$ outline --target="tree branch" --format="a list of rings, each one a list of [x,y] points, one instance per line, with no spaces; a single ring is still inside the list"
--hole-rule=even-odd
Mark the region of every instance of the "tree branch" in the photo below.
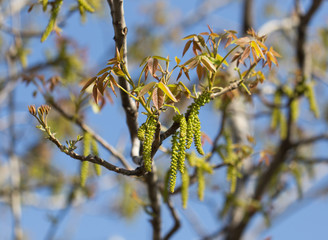
[[[127,42],[126,38],[128,31],[125,21],[124,17],[123,0],[107,0],[110,7],[112,19],[112,23],[114,28],[115,35],[114,39],[115,41],[116,47],[119,51],[123,50],[123,56],[125,65],[127,68]],[[122,105],[126,115],[126,121],[129,129],[130,137],[132,145],[131,151],[131,155],[133,158],[139,156],[140,146],[140,142],[137,136],[138,126],[137,117],[138,119],[138,110],[134,101],[124,91],[120,90],[121,96]],[[119,77],[119,83],[122,87],[128,91],[130,91],[130,87],[127,82],[123,77]]]
[[[117,173],[129,176],[142,176],[146,173],[145,172],[144,168],[140,167],[139,167],[134,170],[129,170],[121,168],[118,167],[112,164],[97,156],[87,155],[89,156],[84,156],[80,155],[73,151],[69,151],[66,147],[61,144],[58,139],[53,136],[53,134],[48,134],[48,139],[52,142],[63,152],[72,158],[82,161],[88,161],[102,166],[111,171],[113,171]]]
[[[25,75],[28,75],[33,73],[37,71],[43,70],[50,67],[55,64],[58,63],[59,60],[60,59],[56,58],[44,63],[39,63],[32,66],[21,71],[22,72],[17,72],[13,74],[11,74],[7,77],[0,79],[0,104],[3,100],[8,98],[8,94],[15,88],[15,85],[18,79]]]
[[[150,221],[153,227],[153,240],[160,240],[161,238],[161,214],[160,197],[158,187],[156,169],[154,166],[151,173],[150,171],[145,177],[147,185],[148,194],[152,211],[152,220]]]
[[[235,81],[231,83],[227,87],[223,88],[218,92],[212,93],[210,97],[212,98],[210,99],[214,99],[224,94],[233,90],[237,89],[242,82],[246,79],[249,73],[249,71],[245,76],[245,78],[240,80]],[[174,122],[170,128],[168,130],[161,134],[160,139],[160,144],[167,138],[169,137],[176,132],[180,125],[176,122]],[[188,121],[189,112],[187,112],[186,114],[186,118]]]
[[[244,3],[243,20],[243,27],[242,32],[245,33],[251,28],[253,27],[253,0],[245,0]]]
[[[317,141],[322,140],[328,140],[328,134],[321,134],[319,135],[306,138],[303,139],[295,142],[291,144],[292,149],[293,148],[296,148],[302,145],[312,144]]]
[[[174,224],[170,231],[164,236],[163,240],[169,240],[180,227],[181,225],[179,217],[175,209],[174,208],[173,204],[170,198],[168,198],[167,203],[167,205],[170,211],[172,217],[174,221]]]
[[[297,31],[296,50],[296,54],[299,67],[299,68],[302,72],[303,77],[309,77],[307,72],[306,66],[306,45],[307,31],[308,25],[313,16],[316,12],[320,6],[323,1],[321,0],[313,0],[311,5],[308,11],[304,14],[299,13],[298,12],[300,21],[298,26]]]
[[[83,131],[87,132],[101,145],[107,150],[116,158],[122,163],[124,167],[130,170],[132,169],[132,168],[123,155],[112,146],[99,135],[91,128],[88,125],[81,121],[81,119],[68,114],[54,101],[54,99],[44,94],[44,96],[48,104],[49,104],[65,118],[68,120],[73,122],[80,127]]]

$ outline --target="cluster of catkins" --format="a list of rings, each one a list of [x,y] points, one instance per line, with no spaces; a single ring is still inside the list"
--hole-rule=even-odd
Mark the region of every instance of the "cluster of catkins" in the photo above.
[[[85,132],[83,138],[83,154],[84,156],[88,156],[91,152],[94,156],[98,156],[98,148],[96,140],[87,132]],[[88,161],[82,161],[80,171],[80,183],[82,187],[84,187],[86,183],[89,173],[89,166],[90,162]],[[100,176],[101,174],[101,166],[97,164],[93,164],[96,172],[97,176]]]
[[[193,141],[197,150],[199,154],[204,155],[201,140],[201,126],[199,118],[199,111],[201,107],[210,102],[210,93],[207,91],[205,91],[196,99],[194,101],[188,108],[187,115],[188,113],[188,122],[183,115],[179,115],[175,116],[174,120],[180,123],[180,130],[175,133],[172,138],[172,152],[170,170],[169,174],[170,176],[170,191],[174,192],[176,181],[177,169],[183,174],[185,169],[185,165],[184,165],[186,150],[190,148]]]
[[[185,163],[186,149],[189,149],[193,141],[199,154],[204,155],[204,153],[201,142],[201,126],[199,118],[199,111],[201,107],[210,102],[210,94],[208,91],[204,91],[189,107],[186,115],[188,120],[187,121],[185,115],[176,115],[173,120],[179,124],[180,128],[172,137],[172,150],[171,163],[169,173],[169,179],[170,191],[174,192],[176,181],[177,171],[179,170],[183,175],[185,172]],[[149,115],[146,122],[141,125],[138,130],[138,136],[139,140],[143,142],[143,156],[144,164],[146,171],[150,172],[152,168],[152,158],[151,160],[152,143],[154,139],[154,135],[157,127],[158,117],[154,115]]]
[[[146,122],[141,125],[138,130],[138,137],[140,141],[143,141],[143,156],[144,164],[146,171],[151,172],[152,166],[151,154],[152,150],[152,144],[154,139],[154,135],[156,131],[157,126],[158,118],[157,116],[152,115],[147,118]]]

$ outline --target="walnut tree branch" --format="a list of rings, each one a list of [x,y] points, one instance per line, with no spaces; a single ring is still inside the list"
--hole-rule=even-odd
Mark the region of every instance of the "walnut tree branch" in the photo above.
[[[99,135],[90,127],[86,124],[79,118],[75,117],[72,115],[70,115],[63,110],[51,97],[47,96],[44,93],[44,96],[48,104],[49,104],[66,119],[73,122],[80,127],[83,131],[87,132],[101,145],[107,150],[116,158],[122,163],[125,168],[130,170],[132,168],[123,155],[105,140]]]
[[[171,214],[171,215],[174,220],[174,224],[173,226],[168,233],[164,236],[163,240],[169,240],[178,229],[180,228],[181,224],[179,217],[176,210],[175,209],[172,202],[170,198],[168,198],[167,203],[167,205]]]
[[[120,168],[112,164],[97,156],[90,155],[86,156],[80,155],[73,151],[68,150],[65,146],[62,145],[58,139],[53,136],[53,134],[48,134],[48,139],[52,142],[63,152],[67,155],[74,159],[82,161],[88,161],[102,166],[111,171],[113,171],[120,174],[130,176],[142,176],[145,174],[145,170],[143,168],[139,167],[133,170],[129,170],[122,168]]]
[[[123,0],[107,0],[111,10],[112,22],[115,34],[114,38],[116,47],[119,51],[123,50],[123,57],[126,68],[127,66],[127,36],[128,30],[125,21],[124,15]],[[124,109],[126,116],[126,120],[129,130],[131,142],[132,143],[131,154],[132,157],[138,157],[139,155],[140,142],[137,136],[138,126],[137,117],[138,119],[138,110],[134,101],[130,98],[128,94],[121,90],[121,97],[122,105]],[[130,87],[127,82],[123,77],[119,77],[119,83],[125,90],[129,91]]]
[[[248,71],[246,73],[243,79],[236,80],[232,82],[227,86],[224,88],[220,89],[220,91],[216,92],[211,94],[211,99],[214,99],[238,88],[248,77],[250,73],[254,68],[256,65],[256,63],[253,63],[250,67]],[[170,128],[168,130],[161,134],[160,139],[160,143],[159,145],[167,138],[169,137],[176,132],[179,127],[179,123],[178,122],[174,122]],[[186,114],[186,119],[188,119],[189,113],[188,111]]]

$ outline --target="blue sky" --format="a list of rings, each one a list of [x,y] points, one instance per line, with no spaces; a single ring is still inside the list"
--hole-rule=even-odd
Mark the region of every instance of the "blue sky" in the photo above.
[[[128,222],[116,215],[110,213],[109,200],[114,198],[119,188],[114,185],[112,187],[93,199],[69,212],[68,216],[61,225],[57,235],[57,239],[106,239],[110,240],[131,239],[150,239],[151,233],[151,227],[148,221],[150,217],[141,212],[134,220]],[[270,230],[261,235],[258,239],[263,239],[268,236],[279,240],[296,239],[300,240],[315,239],[321,239],[328,234],[328,229],[324,227],[328,221],[328,213],[327,198],[323,198],[310,203],[302,203],[300,210],[276,221]],[[114,55],[110,50],[110,46],[114,46],[111,20],[108,14],[108,8],[104,9],[108,16],[101,21],[96,17],[89,15],[86,24],[81,24],[78,14],[72,17],[63,32],[63,36],[79,36],[78,41],[80,45],[88,48],[90,66],[95,70],[94,74],[105,65],[106,61]],[[88,122],[96,131],[101,133],[111,144],[115,145],[122,139],[128,139],[126,127],[122,122],[125,117],[123,112],[118,105],[107,106],[104,111],[97,115],[88,115]],[[218,10],[214,13],[183,33],[183,35],[206,31],[208,24],[216,30],[229,29],[240,29],[241,4],[237,1]],[[191,213],[186,214],[186,210],[178,208],[182,221],[182,229],[172,239],[197,239],[194,229],[185,215],[194,214],[202,219],[201,224],[206,230],[213,231],[218,223],[214,212],[200,203],[196,198],[191,198],[189,205]],[[31,239],[43,239],[49,225],[47,215],[55,213],[48,210],[43,210],[33,207],[24,207],[23,216],[23,227]],[[125,5],[125,15],[128,28],[132,29],[137,24],[143,21],[141,9],[144,4],[148,4],[153,1],[140,1],[126,0]],[[181,1],[168,1],[167,7],[175,9],[181,18],[191,13],[200,1],[179,0]],[[219,113],[215,115],[209,114],[210,106],[201,112],[201,119],[207,120],[203,129],[209,136],[214,137],[213,129],[217,129],[219,125]],[[0,205],[0,223],[0,239],[10,239],[10,230],[11,222],[3,222],[9,219],[10,214],[7,208]],[[25,111],[27,106],[42,100],[31,98],[32,87],[20,87],[18,91],[20,111]],[[43,56],[45,47],[53,43],[54,36],[51,36],[42,46],[37,38],[32,41],[33,53],[29,59],[29,63],[38,62]],[[76,172],[80,164],[74,160],[70,159],[62,154],[56,152],[57,166],[63,165],[67,167],[66,171]],[[320,11],[311,24],[316,27],[328,23],[328,3],[324,3]],[[163,48],[163,55],[180,56],[182,43],[171,44]],[[264,22],[263,9],[266,1],[255,1],[258,15],[256,17],[256,28]],[[172,223],[167,210],[163,205],[163,232],[167,231]],[[294,1],[275,1],[285,6],[283,10],[289,13]],[[31,134],[35,131],[32,118],[27,121],[33,125],[26,129],[27,134]],[[214,200],[219,201],[217,196],[207,194],[204,202]],[[107,181],[115,180],[114,173],[107,173],[108,177]],[[106,214],[101,214],[98,206],[104,206]],[[174,200],[175,205],[181,205],[179,197]],[[128,42],[134,37],[130,29]],[[320,184],[324,184],[328,179],[324,178]],[[263,221],[260,217],[254,221]],[[191,192],[195,193],[195,189],[191,188]],[[108,118],[111,123],[108,127]],[[107,152],[104,157],[108,157]]]

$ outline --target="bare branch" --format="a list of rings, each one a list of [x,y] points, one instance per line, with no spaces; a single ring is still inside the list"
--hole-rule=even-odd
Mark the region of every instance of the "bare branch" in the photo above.
[[[243,20],[243,27],[242,32],[245,34],[247,31],[248,30],[253,27],[253,0],[245,0],[244,3]]]
[[[323,140],[328,140],[328,134],[322,134],[320,135],[314,136],[307,138],[305,138],[296,142],[292,143],[291,146],[292,148],[296,148],[302,145],[312,144],[318,141]]]
[[[125,22],[123,4],[123,0],[107,0],[110,7],[112,19],[112,23],[114,28],[115,35],[114,39],[116,44],[116,48],[120,51],[123,50],[123,56],[126,69],[127,67],[127,39],[126,41],[128,30]],[[131,154],[132,157],[138,157],[140,148],[140,142],[137,136],[138,126],[137,117],[138,119],[138,110],[134,101],[124,91],[120,90],[121,94],[122,105],[124,109],[126,115],[126,119],[129,130],[131,142],[132,143]],[[127,82],[123,77],[119,77],[119,83],[122,87],[128,91],[131,89]]]
[[[321,0],[313,0],[311,5],[307,13],[303,14],[299,13],[298,12],[300,21],[298,26],[297,33],[298,34],[296,42],[296,54],[299,67],[300,70],[302,71],[303,77],[309,77],[307,72],[306,63],[306,45],[307,31],[308,25],[310,21],[320,6],[323,1]]]

